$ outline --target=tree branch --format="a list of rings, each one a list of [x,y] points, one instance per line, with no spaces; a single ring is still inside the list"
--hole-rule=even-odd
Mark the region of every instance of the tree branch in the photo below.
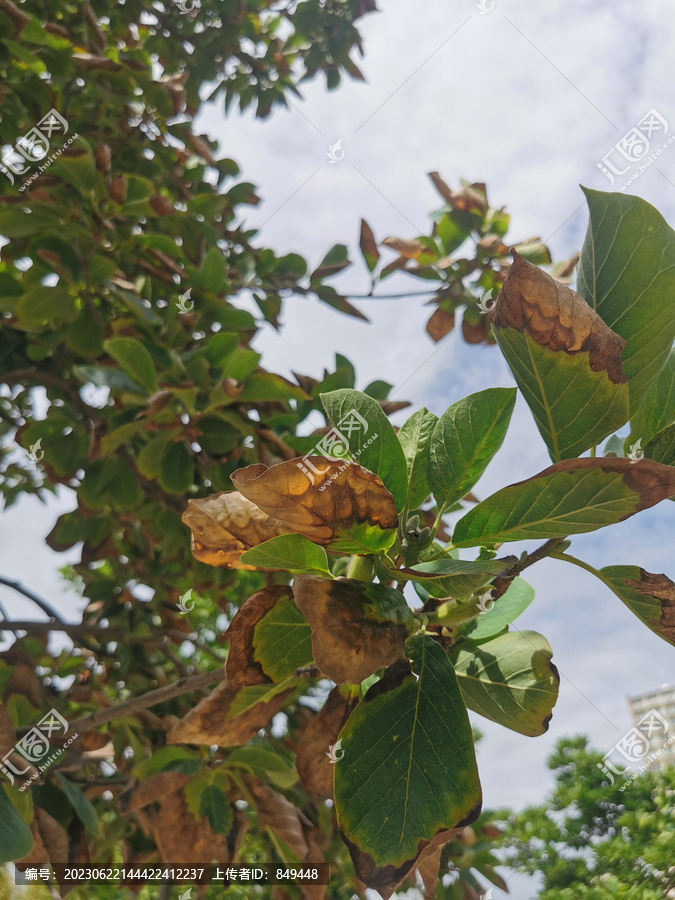
[[[172,684],[150,691],[143,695],[95,712],[69,723],[69,730],[75,731],[79,734],[93,729],[102,724],[124,716],[131,715],[138,711],[181,695],[215,683],[224,679],[225,675],[223,667],[219,667],[213,670],[184,678]]]
[[[10,580],[0,576],[0,585],[4,585],[23,595],[34,603],[48,615],[52,620],[57,622],[62,625],[66,624],[58,611],[48,603],[29,590],[25,588],[18,582]],[[14,623],[10,623],[14,626]]]
[[[562,538],[551,539],[521,560],[517,562],[511,567],[506,575],[498,577],[491,585],[491,600],[497,600],[504,594],[513,581],[515,577],[527,568],[535,563],[548,556],[558,545],[567,540],[567,536]]]

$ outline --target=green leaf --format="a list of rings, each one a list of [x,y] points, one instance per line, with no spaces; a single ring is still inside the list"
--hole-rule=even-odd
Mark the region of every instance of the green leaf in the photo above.
[[[476,642],[483,641],[499,634],[521,615],[530,605],[535,595],[534,589],[520,577],[516,577],[504,594],[490,605],[490,600],[486,605],[487,611],[464,627],[464,635]]]
[[[422,846],[442,830],[473,822],[480,812],[481,794],[470,725],[455,674],[445,651],[428,636],[416,635],[407,642],[411,665],[404,660],[389,668],[383,678],[369,689],[362,702],[355,708],[339,736],[345,756],[335,765],[334,797],[339,827],[346,840],[359,878],[376,888],[393,886],[413,866]]]
[[[205,256],[201,269],[202,285],[205,290],[211,293],[219,293],[225,285],[226,281],[226,263],[221,250],[214,246]]]
[[[114,338],[104,342],[104,349],[111,357],[117,361],[123,371],[136,382],[146,388],[149,393],[157,391],[157,384],[154,364],[150,353],[140,340],[133,338]]]
[[[646,458],[651,459],[664,465],[675,466],[675,423],[657,434],[648,442],[644,449],[644,454]]]
[[[151,757],[138,764],[133,770],[134,776],[142,781],[154,774],[163,771],[177,771],[192,775],[196,774],[203,766],[203,759],[201,755],[185,748],[172,746],[164,746],[153,753]]]
[[[97,458],[104,457],[110,454],[124,444],[128,442],[131,437],[143,430],[148,420],[141,419],[123,425],[102,437],[99,444]]]
[[[250,745],[232,751],[227,758],[227,765],[245,769],[258,777],[266,778],[282,790],[290,788],[298,781],[298,775],[294,767],[289,764],[280,754],[259,746]]]
[[[289,534],[279,536],[264,542],[242,554],[240,561],[257,568],[268,569],[311,571],[331,576],[326,552],[323,547],[316,544],[300,534]]]
[[[278,374],[264,372],[253,374],[245,380],[243,393],[237,398],[239,402],[285,402],[289,400],[308,400],[308,396],[298,385],[294,385]]]
[[[64,774],[57,772],[55,775],[55,780],[67,796],[75,811],[78,817],[92,835],[97,835],[99,823],[97,814],[91,802],[85,797],[80,788],[67,778]]]
[[[311,647],[311,630],[308,622],[291,597],[282,597],[256,626],[253,639],[254,658],[260,665],[265,674],[276,683],[281,682],[299,669],[311,665],[313,661]]]
[[[622,601],[641,621],[657,635],[671,644],[675,646],[675,583],[664,574],[652,574],[637,566],[610,566],[594,572]]]
[[[392,572],[392,578],[397,577],[405,580],[417,576],[430,595],[436,597],[446,597],[465,598],[494,577],[503,573],[509,564],[493,560],[463,560],[446,558],[414,565],[406,573],[397,571],[395,576]]]
[[[547,731],[553,708],[557,700],[559,687],[559,675],[552,661],[552,650],[544,637],[535,632],[523,631],[504,634],[484,643],[477,644],[470,640],[462,640],[451,649],[450,654],[464,699],[468,708],[518,733],[530,736],[540,735]]]
[[[629,459],[609,458],[582,458],[557,463],[530,479],[508,486],[477,505],[458,522],[453,533],[453,544],[458,547],[537,538],[561,538],[567,535],[588,532],[619,522],[675,493],[675,470],[649,460],[633,463]]]
[[[176,435],[180,433],[181,428],[176,427],[160,432],[151,438],[138,455],[136,463],[139,472],[145,477],[150,479],[155,478],[160,474],[162,463],[165,453],[166,447]]]
[[[633,443],[639,439],[643,445],[653,437],[675,422],[675,348],[670,354],[663,368],[648,390],[631,419],[631,432],[628,442]]]
[[[0,786],[0,863],[12,862],[28,855],[33,847],[33,837],[30,828],[10,801],[4,789]]]
[[[425,407],[411,416],[402,427],[398,433],[398,438],[403,450],[407,467],[408,487],[406,508],[410,510],[415,509],[425,501],[431,492],[427,476],[427,467],[429,458],[431,439],[438,417],[429,412]]]
[[[97,172],[93,152],[80,136],[76,144],[72,145],[67,154],[63,154],[54,161],[50,170],[50,174],[58,175],[74,187],[81,193],[91,195],[95,190],[97,180],[103,181],[102,176]]]
[[[428,479],[438,504],[448,505],[464,497],[476,483],[503,442],[515,404],[516,389],[494,388],[470,395],[449,407],[438,420],[431,441],[428,468]]]
[[[16,313],[23,324],[32,325],[47,325],[54,326],[58,323],[72,323],[78,318],[80,311],[77,299],[64,287],[50,287],[38,285],[22,296],[16,304]]]
[[[338,273],[350,265],[348,249],[345,245],[337,244],[332,247],[325,256],[318,267],[310,274],[310,281],[318,280],[326,278]]]
[[[369,271],[373,271],[376,267],[379,260],[379,252],[375,238],[372,230],[365,220],[361,219],[360,239],[359,246]]]
[[[630,411],[632,415],[666,362],[675,338],[675,233],[658,211],[641,198],[621,193],[609,193],[584,189],[589,208],[590,219],[578,269],[578,291],[610,327],[627,341],[622,354],[624,372],[628,379]]]
[[[338,440],[335,446],[341,447],[340,456],[349,458],[378,475],[394,498],[397,510],[401,511],[405,505],[407,490],[407,467],[403,450],[393,427],[377,401],[358,391],[347,388],[320,395],[321,402],[343,441]],[[331,450],[326,441],[332,435],[327,435],[317,444],[318,452],[331,456]]]
[[[207,820],[212,830],[217,833],[227,836],[232,828],[233,816],[232,809],[223,791],[215,785],[209,785],[204,788],[201,794],[200,807],[200,812]]]
[[[261,703],[267,703],[279,694],[295,686],[298,680],[294,675],[290,675],[280,681],[269,684],[255,685],[240,688],[229,707],[225,717],[227,720],[232,719],[249,709]]]
[[[193,456],[184,443],[180,442],[171,445],[165,453],[162,460],[159,479],[160,484],[169,492],[179,494],[185,494],[191,487],[194,481],[195,473],[195,464]]]

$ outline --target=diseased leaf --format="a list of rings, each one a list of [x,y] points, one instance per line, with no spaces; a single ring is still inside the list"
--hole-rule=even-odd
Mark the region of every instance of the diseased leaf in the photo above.
[[[327,554],[324,548],[310,541],[301,534],[287,534],[273,538],[245,552],[241,558],[242,563],[256,568],[270,570],[287,570],[314,571],[330,576],[330,571]]]
[[[438,834],[476,820],[481,808],[481,789],[477,771],[471,729],[455,674],[445,651],[429,636],[415,635],[408,643],[409,662],[405,659],[392,665],[381,680],[373,685],[351,715],[340,735],[344,756],[335,766],[335,802],[339,829],[349,849],[359,879],[383,894],[413,867],[421,851]]]
[[[467,708],[521,734],[532,736],[543,734],[547,730],[558,695],[559,685],[558,671],[551,661],[552,651],[546,639],[533,631],[507,633],[480,644],[463,639],[450,650],[450,655]]]
[[[623,368],[629,383],[631,416],[666,362],[675,338],[675,233],[658,211],[641,198],[622,193],[611,193],[584,189],[589,208],[590,219],[578,269],[578,291],[604,321],[627,342],[622,354]]]
[[[42,808],[36,806],[34,819],[30,826],[33,842],[32,848],[28,854],[19,860],[14,857],[18,866],[40,866],[48,864],[67,864],[69,860],[68,835],[63,827],[50,815]],[[24,830],[27,826],[16,812],[18,821],[14,820],[9,810],[3,810],[0,828],[12,824],[15,828],[17,836],[21,835],[23,841],[26,841],[26,834]],[[3,855],[6,845],[3,834],[3,842],[0,846],[0,855]],[[14,837],[9,840],[10,846]],[[5,794],[0,789],[0,795]],[[3,802],[0,796],[0,803]]]
[[[487,611],[481,614],[478,618],[465,626],[463,632],[466,637],[475,642],[481,642],[499,634],[521,615],[529,606],[534,598],[534,589],[522,578],[516,577],[504,594],[495,601],[488,600]]]
[[[211,694],[200,701],[167,735],[167,743],[180,743],[228,746],[238,746],[246,743],[258,733],[285,704],[294,687],[283,682],[272,689],[253,687],[236,688],[223,681]],[[245,692],[253,692],[253,696],[248,698]]]
[[[644,449],[644,456],[647,458],[664,465],[675,466],[675,423],[653,436],[646,445]]]
[[[344,458],[351,459],[377,475],[394,498],[397,510],[401,510],[405,502],[407,488],[406,463],[403,451],[393,427],[377,401],[363,393],[349,389],[342,389],[319,395],[321,401],[340,438],[337,443],[345,446],[337,454]],[[331,437],[330,433],[317,444],[317,449],[326,450],[327,456],[331,451],[326,440]]]
[[[358,702],[358,694],[345,695],[346,689],[336,686],[330,693],[325,704],[314,717],[303,733],[296,756],[295,765],[303,785],[308,792],[323,797],[332,795],[334,766],[329,757],[330,747],[336,744],[341,730]]]
[[[391,664],[404,656],[405,642],[413,626],[414,619],[402,593],[382,585],[369,583],[347,578],[327,579],[302,574],[294,579],[293,591],[297,605],[307,618],[312,629],[312,658],[322,674],[339,684],[358,684],[378,669]]]
[[[665,365],[647,391],[642,401],[635,412],[631,417],[631,433],[628,439],[629,445],[640,439],[643,445],[653,437],[675,422],[675,349],[673,349],[668,358]]]
[[[429,412],[425,407],[411,416],[402,427],[398,433],[398,439],[403,449],[407,469],[408,485],[406,504],[406,508],[410,510],[415,509],[425,501],[431,492],[427,477],[427,465],[429,457],[431,439],[438,417]]]
[[[175,862],[181,865],[195,865],[205,862],[229,863],[231,856],[229,847],[235,844],[236,833],[241,827],[240,821],[235,817],[228,837],[214,830],[209,823],[206,816],[202,816],[198,821],[190,811],[184,789],[178,789],[161,798],[158,812],[146,811],[145,816],[164,863]]]
[[[280,463],[269,468],[261,464],[252,465],[237,471],[230,477],[240,493],[266,513],[282,523],[284,530],[300,533],[315,543],[330,547],[334,551],[369,553],[386,549],[393,543],[398,522],[394,500],[377,476],[357,465],[325,457],[308,456]]]
[[[253,801],[260,825],[268,829],[281,856],[285,863],[289,864],[305,862],[309,855],[309,847],[303,826],[302,813],[288,800],[282,795],[266,786],[259,779],[246,775],[242,779]]]
[[[287,586],[279,585],[259,590],[244,601],[234,617],[226,633],[229,640],[229,649],[226,664],[226,676],[230,684],[243,686],[280,682],[299,668],[311,664],[310,626],[293,601],[291,589]]]
[[[652,574],[637,566],[609,566],[599,570],[598,575],[605,583],[645,625],[666,641],[675,645],[675,583],[664,574]]]
[[[368,268],[371,272],[375,269],[379,260],[379,253],[375,239],[372,230],[365,220],[361,219],[360,238],[360,249]]]
[[[646,459],[638,462],[617,458],[584,458],[562,461],[551,466],[530,479],[506,487],[477,505],[458,522],[453,533],[453,544],[458,547],[535,538],[553,538],[592,531],[621,521],[675,494],[675,469]]]
[[[628,420],[628,387],[622,365],[622,353],[625,343],[577,293],[514,253],[514,259],[490,316],[496,339],[529,406],[553,461],[577,456],[622,426]]]
[[[500,447],[508,428],[516,397],[516,390],[495,388],[470,395],[449,407],[437,422],[431,441],[428,468],[428,479],[438,504],[448,505],[464,497],[476,483]]]
[[[250,569],[255,567],[241,562],[243,552],[274,537],[288,533],[290,529],[281,522],[263,512],[239,492],[221,492],[200,500],[190,500],[182,520],[192,530],[192,554],[197,560],[213,566]]]

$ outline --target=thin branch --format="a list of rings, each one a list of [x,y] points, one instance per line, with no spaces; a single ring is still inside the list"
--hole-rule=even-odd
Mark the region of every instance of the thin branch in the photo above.
[[[561,538],[551,539],[531,553],[524,559],[517,562],[511,567],[506,575],[498,577],[491,585],[491,600],[497,600],[504,594],[515,578],[523,571],[535,563],[549,556],[556,547],[567,539],[566,537],[559,537]]]
[[[0,576],[0,585],[4,585],[23,595],[34,603],[41,609],[53,620],[63,625],[66,624],[58,611],[47,602],[23,586],[18,582],[10,580]]]
[[[79,734],[93,729],[104,723],[130,715],[140,710],[215,683],[224,679],[224,670],[221,666],[213,670],[184,678],[172,684],[150,691],[143,695],[77,719],[69,723],[69,729]]]

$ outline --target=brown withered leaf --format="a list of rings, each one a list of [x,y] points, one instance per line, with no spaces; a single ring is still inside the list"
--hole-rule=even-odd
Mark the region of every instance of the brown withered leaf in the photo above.
[[[419,872],[425,892],[425,900],[432,900],[436,895],[436,889],[438,882],[442,851],[444,846],[463,829],[451,829],[438,833],[424,848],[419,855],[417,863],[413,872]]]
[[[675,646],[675,583],[666,574],[654,574],[636,566],[610,566],[602,569],[599,574],[605,582],[639,619],[659,636]]]
[[[152,815],[151,819],[155,840],[164,862],[185,865],[196,865],[206,862],[215,862],[222,863],[231,861],[228,845],[228,837],[213,831],[205,818],[196,819],[189,810],[183,790],[180,789],[163,798],[158,812]],[[235,819],[233,829],[237,824]]]
[[[228,682],[232,685],[244,686],[270,683],[274,680],[265,674],[259,661],[254,658],[254,647],[253,643],[255,628],[281,597],[293,595],[289,586],[277,585],[257,591],[244,601],[234,617],[225,635],[229,640],[229,648],[226,663],[226,674]]]
[[[17,865],[22,867],[31,866],[39,866],[47,864],[67,864],[69,860],[69,853],[68,836],[64,828],[41,807],[36,806],[34,818],[31,826],[34,842],[31,852],[21,860],[17,860]]]
[[[260,825],[268,828],[297,855],[301,864],[309,857],[309,847],[304,832],[301,818],[302,814],[291,802],[256,778],[250,775],[244,775],[243,780],[253,800],[257,812]]]
[[[453,330],[455,323],[455,315],[454,311],[447,311],[438,307],[428,321],[426,327],[427,332],[434,342],[438,342],[450,332]]]
[[[136,811],[152,803],[157,802],[181,788],[190,781],[191,776],[177,771],[164,771],[152,775],[130,792],[123,795],[120,799],[121,808],[125,811]]]
[[[418,259],[425,251],[425,247],[419,241],[413,240],[408,240],[395,237],[387,237],[382,242],[382,244],[396,250],[400,255],[406,259]]]
[[[538,267],[525,260],[514,251],[514,260],[490,315],[491,320],[500,328],[512,328],[521,332],[526,331],[535,342],[552,350],[572,354],[582,352],[588,353],[591,371],[606,371],[611,381],[618,384],[627,381],[622,366],[621,353],[626,345],[625,340],[611,330],[581,296],[567,286],[556,281]]]
[[[320,797],[329,797],[332,793],[334,765],[330,761],[328,754],[329,747],[336,743],[341,730],[358,701],[358,694],[345,695],[340,687],[336,686],[329,695],[324,706],[317,714],[304,731],[297,751],[295,765],[299,776],[306,790]]]
[[[339,684],[358,684],[380,668],[388,666],[405,656],[405,644],[412,622],[412,613],[401,593],[381,585],[345,578],[328,579],[309,575],[301,575],[294,578],[293,591],[297,605],[309,621],[312,631],[312,655],[317,666],[324,675]]]
[[[486,213],[488,206],[486,196],[486,188],[484,183],[477,183],[463,187],[458,191],[454,191],[448,186],[437,172],[430,172],[429,176],[437,190],[451,207],[456,210],[475,210],[482,213]]]
[[[293,688],[275,693],[264,702],[257,702],[230,718],[226,717],[239,692],[252,689],[231,686],[224,680],[211,694],[200,701],[167,735],[167,743],[180,743],[228,746],[240,746],[255,736],[260,729],[267,725],[273,717],[284,705]]]
[[[369,528],[374,532],[387,532],[397,528],[398,521],[394,499],[378,476],[355,464],[320,456],[313,456],[285,461],[269,468],[261,464],[252,465],[236,471],[230,478],[242,494],[264,512],[282,522],[287,531],[298,532],[319,545],[328,545],[338,541],[355,529]],[[313,484],[299,466],[306,467],[310,462],[315,472]]]
[[[253,568],[239,562],[242,553],[276,536],[289,533],[290,529],[277,519],[270,516],[237,491],[219,493],[203,499],[190,500],[182,520],[192,530],[192,551],[194,558],[211,566],[244,569]]]
[[[361,218],[360,237],[360,249],[370,269],[374,269],[379,257],[379,252],[373,231],[365,220]]]

